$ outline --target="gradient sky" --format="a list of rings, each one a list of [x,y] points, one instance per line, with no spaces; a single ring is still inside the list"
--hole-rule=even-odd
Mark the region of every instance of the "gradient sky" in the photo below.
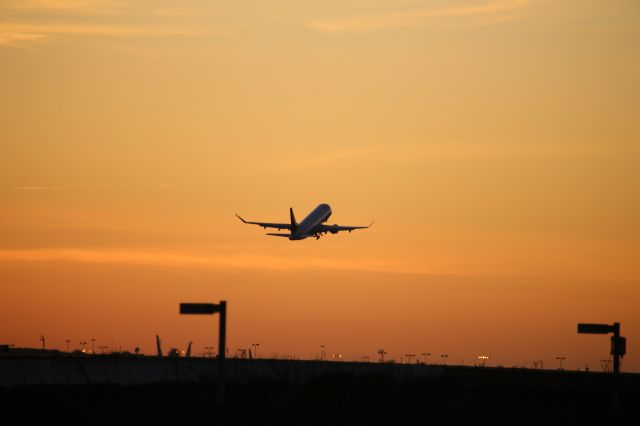
[[[193,340],[195,353],[216,344],[215,323],[209,318],[179,317],[178,302],[229,300],[229,344],[233,350],[260,341],[262,353],[314,358],[322,345],[353,360],[385,348],[396,361],[405,353],[449,354],[449,362],[473,363],[478,355],[489,354],[491,365],[525,365],[542,358],[546,367],[557,367],[556,356],[566,356],[566,367],[599,369],[599,360],[608,356],[609,342],[605,336],[577,336],[576,322],[620,322],[629,347],[622,369],[640,371],[640,2],[551,0],[243,1],[0,0],[0,342],[35,347],[42,332],[52,348],[95,338],[96,344],[155,352],[154,334],[160,334],[168,350]],[[332,224],[365,225],[376,219],[373,229],[294,242],[264,236],[264,230],[239,223],[235,211],[250,220],[287,221],[290,205],[300,219],[322,201],[333,206]]]

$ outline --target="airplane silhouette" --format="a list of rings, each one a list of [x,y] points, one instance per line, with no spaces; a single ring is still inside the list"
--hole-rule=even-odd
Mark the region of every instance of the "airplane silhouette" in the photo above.
[[[341,226],[336,224],[332,225],[326,225],[325,223],[332,214],[331,207],[327,204],[320,204],[299,223],[296,222],[295,216],[292,208],[290,208],[290,223],[275,223],[247,221],[237,214],[235,215],[244,223],[258,225],[265,229],[270,228],[275,228],[279,230],[287,229],[291,233],[267,233],[266,235],[273,236],[286,237],[292,240],[301,240],[313,236],[317,239],[328,232],[335,234],[341,231],[346,231],[350,232],[356,229],[366,229],[373,225],[373,221],[369,226]]]

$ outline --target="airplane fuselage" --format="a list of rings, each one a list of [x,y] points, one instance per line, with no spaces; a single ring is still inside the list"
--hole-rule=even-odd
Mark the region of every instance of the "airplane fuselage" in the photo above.
[[[301,240],[316,234],[315,228],[328,220],[332,213],[331,207],[327,204],[320,204],[296,226],[295,232],[293,229],[289,240]]]

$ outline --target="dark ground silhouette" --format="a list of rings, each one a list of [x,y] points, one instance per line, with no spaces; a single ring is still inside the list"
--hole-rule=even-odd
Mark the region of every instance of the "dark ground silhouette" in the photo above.
[[[449,366],[441,377],[420,378],[399,381],[383,375],[353,376],[337,374],[326,375],[298,384],[287,381],[253,381],[242,383],[229,383],[227,387],[227,425],[414,425],[418,424],[465,425],[484,423],[495,425],[560,425],[597,424],[606,425],[618,423],[634,424],[640,413],[640,374],[621,374],[618,386],[618,403],[614,401],[613,375],[595,373]],[[216,424],[215,383],[194,383],[129,386],[109,385],[43,385],[0,388],[0,410],[3,425],[50,424],[54,423],[91,425],[144,424]]]

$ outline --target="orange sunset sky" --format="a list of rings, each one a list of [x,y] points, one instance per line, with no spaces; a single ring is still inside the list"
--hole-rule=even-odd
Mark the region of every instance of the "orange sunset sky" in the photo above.
[[[609,337],[576,335],[577,322],[619,322],[629,344],[622,370],[640,372],[640,2],[633,0],[386,0],[382,1],[0,0],[0,342],[36,348],[43,332],[49,347],[61,348],[94,338],[98,345],[155,353],[155,333],[163,338],[165,350],[193,341],[195,354],[217,344],[216,321],[211,318],[178,316],[178,302],[228,300],[230,351],[260,343],[260,354],[316,358],[320,345],[351,360],[372,357],[383,347],[396,360],[408,353],[449,354],[449,363],[474,363],[478,355],[490,355],[489,365],[519,366],[543,359],[545,368],[557,368],[556,356],[566,356],[565,367],[600,369],[600,359],[608,357]],[[372,229],[299,241],[264,236],[264,230],[238,222],[235,212],[250,220],[286,222],[290,205],[300,219],[323,201],[333,206],[332,224],[363,225],[376,221]]]

